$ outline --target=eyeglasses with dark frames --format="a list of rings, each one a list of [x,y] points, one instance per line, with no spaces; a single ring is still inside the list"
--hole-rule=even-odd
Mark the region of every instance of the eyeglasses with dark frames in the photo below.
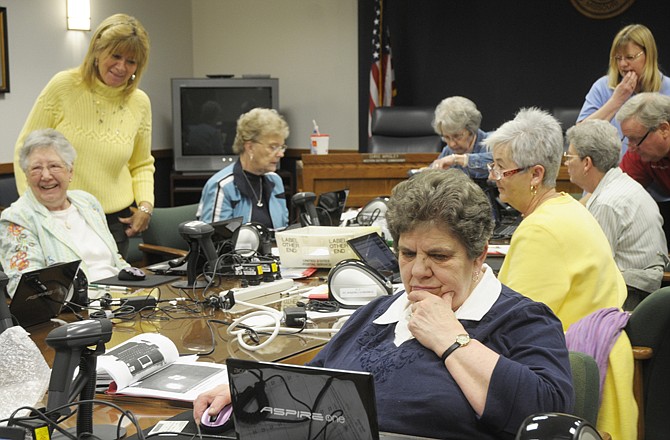
[[[639,148],[641,144],[645,141],[648,136],[655,129],[648,129],[648,130],[642,137],[639,141],[635,140],[635,138],[632,138],[628,137],[628,146],[632,147]],[[624,140],[627,136],[623,136],[621,140],[623,142]]]

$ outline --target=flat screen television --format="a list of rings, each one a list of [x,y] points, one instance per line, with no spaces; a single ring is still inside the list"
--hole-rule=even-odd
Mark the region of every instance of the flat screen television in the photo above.
[[[235,136],[237,119],[242,114],[256,107],[273,108],[278,110],[278,79],[274,78],[172,78],[172,100],[174,155],[174,171],[208,173],[215,172],[235,161],[238,156],[233,153],[232,147]]]

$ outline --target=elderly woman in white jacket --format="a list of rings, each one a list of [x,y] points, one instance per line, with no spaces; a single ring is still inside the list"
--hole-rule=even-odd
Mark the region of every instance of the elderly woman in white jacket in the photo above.
[[[35,270],[55,263],[82,260],[81,268],[90,281],[117,275],[120,269],[129,265],[119,254],[116,244],[108,228],[104,212],[96,198],[85,191],[67,191],[74,172],[73,168],[76,152],[68,140],[59,132],[53,129],[44,129],[31,132],[27,137],[20,152],[20,165],[26,176],[30,189],[0,215],[0,265],[9,278],[8,293],[12,296],[22,272]]]

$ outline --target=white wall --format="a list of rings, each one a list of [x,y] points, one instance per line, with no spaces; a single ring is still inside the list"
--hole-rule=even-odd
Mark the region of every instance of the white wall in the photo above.
[[[123,12],[136,16],[148,30],[152,43],[149,67],[140,86],[151,97],[153,114],[153,149],[172,148],[170,77],[204,76],[209,73],[230,73],[234,74],[265,73],[280,79],[280,106],[290,125],[292,134],[286,143],[293,148],[308,148],[308,136],[312,129],[312,119],[317,119],[322,132],[331,134],[331,149],[358,149],[357,104],[357,0],[92,0],[92,28],[96,27],[102,19],[114,13]],[[0,0],[0,6],[7,7],[10,75],[10,93],[0,95],[0,163],[11,162],[15,140],[36,97],[52,75],[63,69],[79,65],[86,51],[91,32],[65,31],[65,0]]]
[[[0,163],[12,162],[15,142],[36,97],[51,77],[58,71],[79,65],[85,55],[92,32],[66,31],[65,12],[66,0],[0,0],[0,6],[7,7],[10,78],[10,93],[0,94]],[[153,149],[172,148],[170,77],[191,76],[193,70],[191,4],[189,0],[92,0],[92,26],[93,30],[107,16],[120,12],[128,13],[139,19],[148,31],[152,43],[148,70],[143,77],[140,87],[151,97],[153,117]]]
[[[322,133],[331,134],[330,149],[358,149],[357,64],[357,0],[193,0],[194,75],[201,77],[211,73],[246,74],[269,74],[279,79],[280,112],[286,117],[292,132],[286,143],[293,148],[308,148],[313,119],[317,120]]]

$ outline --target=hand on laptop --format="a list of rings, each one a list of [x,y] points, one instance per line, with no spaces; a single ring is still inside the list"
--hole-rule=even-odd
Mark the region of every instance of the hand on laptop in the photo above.
[[[214,388],[199,395],[195,400],[193,404],[193,414],[195,422],[199,424],[203,414],[209,407],[209,414],[213,416],[217,414],[227,405],[231,403],[230,389],[228,384],[223,384]]]

